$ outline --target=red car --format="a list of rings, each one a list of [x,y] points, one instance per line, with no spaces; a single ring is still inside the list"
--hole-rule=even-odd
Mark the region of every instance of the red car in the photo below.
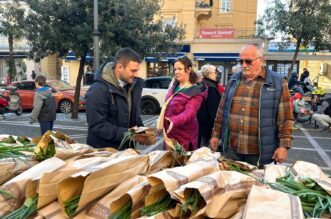
[[[75,89],[76,88],[62,81],[56,80],[47,81],[48,86],[52,88],[54,95],[56,99],[57,106],[57,110],[63,113],[69,113],[72,111],[73,107]],[[28,110],[33,109],[33,104],[35,89],[36,91],[35,82],[32,80],[25,80],[23,81],[17,81],[10,84],[9,86],[13,86],[17,88],[17,92],[21,98],[21,105],[24,110]],[[85,109],[85,91],[81,91],[79,99],[79,109]],[[9,90],[5,90],[2,95],[9,96]]]

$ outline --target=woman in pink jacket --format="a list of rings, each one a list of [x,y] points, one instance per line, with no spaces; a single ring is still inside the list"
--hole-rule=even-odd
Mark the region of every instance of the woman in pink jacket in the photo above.
[[[186,151],[198,149],[198,122],[196,116],[202,102],[207,96],[208,88],[204,82],[199,82],[196,73],[192,69],[192,61],[185,56],[176,60],[174,64],[175,78],[173,85],[169,89],[165,100],[172,98],[166,109],[165,113],[164,128],[169,138],[173,138],[183,145]]]

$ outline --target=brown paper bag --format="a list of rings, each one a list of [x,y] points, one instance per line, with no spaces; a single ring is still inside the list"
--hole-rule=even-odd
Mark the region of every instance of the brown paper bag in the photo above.
[[[56,189],[57,185],[63,180],[71,175],[80,171],[84,169],[87,169],[93,166],[98,165],[104,162],[109,161],[109,159],[101,157],[93,157],[89,158],[74,160],[66,163],[66,165],[54,171],[49,173],[45,173],[41,178],[39,182],[39,191],[38,206],[37,204],[38,209],[45,206],[49,204],[57,199],[57,194]]]
[[[134,177],[123,182],[113,190],[109,193],[97,201],[77,215],[74,219],[102,219],[107,218],[109,217],[111,212],[109,207],[112,202],[116,199],[120,198],[123,195],[128,191],[137,186],[143,182],[146,181],[146,177],[138,175]]]
[[[246,205],[244,214],[243,219],[254,219],[258,218],[279,219],[304,219],[304,216],[300,200],[298,197],[281,192],[270,189],[262,188],[264,187],[253,186],[249,194]]]
[[[95,148],[94,150],[91,146],[85,144],[75,143],[69,144],[66,142],[62,140],[56,139],[54,138],[55,147],[56,151],[55,157],[57,157],[63,160],[67,159],[71,157],[84,154],[89,153],[95,152]]]
[[[131,218],[138,218],[140,215],[139,209],[143,207],[144,205],[144,199],[148,192],[150,188],[148,181],[146,176],[139,184],[132,188],[120,197],[110,204],[111,214],[114,214],[121,209],[126,205],[129,203],[132,203],[131,212]]]
[[[66,219],[68,218],[64,215],[63,214],[60,205],[57,201],[55,201],[48,205],[38,211],[38,214],[41,218],[46,219]]]
[[[3,190],[13,195],[16,198],[9,197],[5,195],[0,195],[0,217],[16,209],[21,206],[26,194],[26,188],[29,182],[32,181],[39,180],[41,176],[45,173],[51,172],[65,165],[65,162],[57,158],[50,158],[38,164],[19,175],[10,180],[0,187]]]
[[[0,160],[0,185],[1,185],[12,178],[26,170],[37,164],[38,164],[38,162],[34,160],[33,159],[33,158],[29,156],[30,157],[22,157],[19,159],[8,158]]]
[[[295,175],[301,177],[309,177],[311,178],[317,183],[327,192],[331,195],[331,178],[330,178],[324,173],[320,167],[315,164],[303,161],[296,161],[292,167],[291,169],[294,174]]]
[[[212,152],[209,148],[205,147],[202,147],[192,152],[192,154],[190,158],[187,162],[187,164],[199,161],[203,161],[217,163],[219,158],[221,156],[219,152]]]
[[[240,173],[235,171],[222,171],[220,182],[221,181],[225,187],[220,189],[212,196],[211,200],[206,204],[204,215],[211,218],[229,218],[235,215],[238,211],[238,210],[245,202],[252,185],[257,183],[257,181],[251,177]]]
[[[192,213],[190,211],[192,206],[188,206],[189,211],[180,213],[187,213],[192,217],[196,217],[203,214],[205,209],[206,205],[211,202],[213,195],[218,191],[223,188],[225,188],[225,181],[222,180],[222,176],[224,173],[224,171],[218,171],[210,174],[197,179],[189,183],[183,185],[178,189],[174,191],[173,195],[177,200],[181,202],[181,204],[184,204],[189,197],[191,193],[195,190],[199,193],[201,200],[198,207],[197,211]],[[174,216],[176,215],[171,214]]]
[[[177,189],[180,187],[180,186],[195,180],[203,176],[219,171],[218,165],[214,165],[211,163],[203,161],[192,163],[182,167],[178,167],[164,170],[153,174],[148,176],[148,180],[151,186],[149,193],[146,197],[145,202],[145,206],[152,204],[160,200],[165,196],[170,195]]]
[[[138,218],[140,219],[174,219],[174,217],[173,217],[167,212],[161,212],[157,214],[149,217],[148,216],[144,216]]]
[[[58,186],[58,199],[62,209],[65,213],[63,202],[68,200],[76,195],[81,195],[76,213],[82,209],[87,205],[94,201],[95,199],[99,198],[124,181],[130,179],[130,178],[139,174],[143,174],[147,171],[148,165],[148,155],[134,155],[130,156],[123,156],[113,159],[109,161],[93,167],[84,171],[79,172],[62,181]]]
[[[122,151],[119,151],[111,155],[110,158],[112,158],[112,159],[124,156],[137,155],[140,153],[136,150],[131,148],[129,148]]]
[[[159,151],[153,151],[148,154],[149,158],[149,167],[147,173],[149,174],[157,172],[163,169],[171,167],[171,166],[173,163],[173,159],[172,155],[170,151],[163,151],[157,150]]]
[[[141,145],[147,145],[145,146],[154,145],[156,142],[156,129],[152,128],[144,127],[138,127],[138,129],[136,131],[137,134],[134,136],[134,140],[140,144]]]

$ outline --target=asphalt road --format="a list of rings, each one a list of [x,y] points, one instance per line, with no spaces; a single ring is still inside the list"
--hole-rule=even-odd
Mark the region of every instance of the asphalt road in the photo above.
[[[314,163],[320,166],[327,174],[331,175],[331,132],[320,132],[318,129],[314,129],[314,124],[301,124],[300,129],[294,130],[293,137],[294,135],[293,147],[289,152],[288,158],[285,164],[290,165],[297,160],[302,160]],[[5,120],[0,117],[0,134],[9,134],[21,136],[29,136],[31,137],[40,135],[40,131],[39,124],[30,125],[28,121],[29,112],[25,112],[23,115],[19,116],[12,114],[7,114]],[[65,133],[69,135],[78,142],[82,143],[86,143],[87,127],[85,113],[81,112],[79,115],[78,119],[71,119],[71,114],[58,114],[54,129]],[[163,139],[160,137],[157,138],[157,144],[149,147],[140,146],[137,148],[146,153],[153,150],[162,149]],[[157,116],[142,116],[145,126],[154,127],[156,123]]]

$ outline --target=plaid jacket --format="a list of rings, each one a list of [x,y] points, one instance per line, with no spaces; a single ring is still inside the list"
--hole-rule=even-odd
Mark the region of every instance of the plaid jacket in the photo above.
[[[222,98],[214,124],[213,137],[221,138],[224,149],[229,145],[240,153],[247,154],[255,154],[262,153],[262,147],[269,145],[272,147],[284,146],[288,147],[291,146],[292,137],[293,117],[290,104],[290,98],[286,81],[284,80],[276,73],[263,70],[255,80],[246,83],[241,73],[237,74],[231,79],[226,91]],[[282,83],[276,87],[274,86],[278,83]],[[271,153],[268,147],[267,152]],[[226,116],[227,121],[223,121]],[[263,121],[258,118],[264,118]]]

